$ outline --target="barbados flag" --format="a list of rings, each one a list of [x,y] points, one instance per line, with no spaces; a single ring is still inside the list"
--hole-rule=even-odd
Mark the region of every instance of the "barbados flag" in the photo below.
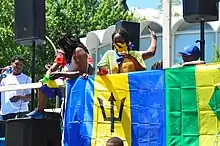
[[[166,89],[166,145],[169,146],[217,146],[218,139],[220,130],[220,88],[220,64],[210,64],[208,65],[200,65],[196,66],[179,68],[175,69],[168,69],[165,71]]]
[[[124,140],[125,146],[161,146],[165,145],[165,104],[164,75],[164,71],[148,71],[146,72],[141,72],[125,74],[118,74],[106,76],[95,76],[88,79],[83,79],[71,80],[67,82],[67,96],[64,126],[64,138],[63,142],[65,146],[104,146],[109,138],[117,136]]]

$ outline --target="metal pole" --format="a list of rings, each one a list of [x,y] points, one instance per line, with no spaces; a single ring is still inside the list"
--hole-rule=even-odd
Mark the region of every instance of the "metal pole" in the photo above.
[[[205,39],[204,28],[205,22],[203,18],[202,18],[200,22],[200,40],[196,40],[196,43],[200,42],[200,60],[205,61]]]
[[[204,22],[205,24],[204,19],[201,19],[200,26],[200,43],[201,57],[200,59],[203,61],[205,61],[205,41],[204,34],[205,36],[204,31]]]
[[[171,41],[172,41],[171,38],[171,26],[172,10],[171,12],[172,6],[172,0],[163,0],[163,68],[170,68],[171,66],[171,56],[172,58],[171,52],[172,54],[171,45],[172,44]]]
[[[32,48],[33,46],[32,57],[32,75],[31,73],[32,77],[32,83],[35,83],[35,79],[36,69],[36,59],[35,61],[36,55],[36,47],[35,49],[36,45],[35,41],[33,41]],[[35,89],[32,89],[31,92],[31,105],[30,110],[33,111],[34,109],[34,105],[35,93]]]
[[[54,50],[55,55],[57,55],[57,52],[56,47],[50,38],[46,36],[46,40],[49,41],[49,42],[52,46]],[[58,108],[60,107],[60,100],[58,96],[56,96],[55,107]]]

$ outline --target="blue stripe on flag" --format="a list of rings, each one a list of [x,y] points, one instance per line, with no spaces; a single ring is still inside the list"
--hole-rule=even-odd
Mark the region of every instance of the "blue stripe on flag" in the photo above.
[[[94,77],[89,77],[89,79],[88,80],[82,79],[69,80],[67,83],[67,92],[68,90],[66,97],[68,97],[66,103],[66,107],[68,107],[65,112],[64,129],[64,146],[90,146],[91,144],[92,139],[93,117],[93,106],[94,84]]]
[[[132,132],[132,146],[161,146],[165,145],[165,103],[164,80],[164,71],[160,70],[152,71],[132,73],[128,74],[130,93],[131,114]]]

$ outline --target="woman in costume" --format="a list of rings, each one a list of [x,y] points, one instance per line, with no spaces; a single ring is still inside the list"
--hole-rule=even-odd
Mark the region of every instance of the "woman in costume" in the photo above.
[[[117,30],[113,33],[112,38],[113,43],[112,46],[112,50],[110,50],[106,51],[104,55],[99,62],[97,66],[98,66],[99,70],[98,69],[97,74],[102,75],[109,73],[109,74],[122,73],[139,71],[146,70],[146,67],[143,59],[141,55],[138,51],[135,51],[131,50],[128,34],[124,29],[121,29]]]
[[[60,49],[54,63],[48,70],[43,80],[43,84],[38,93],[38,108],[36,109],[32,112],[26,115],[32,118],[38,119],[45,118],[44,110],[46,106],[48,98],[51,98],[55,96],[53,95],[57,95],[61,98],[62,98],[62,94],[55,80],[59,78],[70,79],[76,78],[80,76],[85,76],[92,75],[94,70],[92,66],[88,61],[88,53],[89,53],[86,47],[80,42],[79,38],[75,35],[66,35],[60,39],[58,43],[60,47]],[[58,67],[67,68],[60,72],[56,71],[60,68]]]

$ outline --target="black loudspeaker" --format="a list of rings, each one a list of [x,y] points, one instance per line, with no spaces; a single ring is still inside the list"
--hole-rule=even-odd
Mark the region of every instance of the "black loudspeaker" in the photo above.
[[[11,120],[6,121],[6,146],[61,146],[61,135],[60,120],[48,119],[15,119]]]
[[[218,4],[218,0],[183,0],[183,17],[186,22],[193,23],[200,23],[202,18],[203,18],[205,22],[212,21],[217,21],[219,19],[218,12],[219,5]]]
[[[34,40],[36,45],[42,45],[45,39],[45,0],[15,0],[15,11],[14,9],[15,15],[15,42],[25,45],[32,45]]]
[[[139,46],[140,32],[140,23],[131,22],[125,21],[120,21],[116,23],[116,29],[120,29],[122,28],[126,30],[128,32],[129,36],[129,40],[135,45],[134,50],[139,50]]]
[[[5,121],[0,121],[0,138],[3,137],[5,137]]]

